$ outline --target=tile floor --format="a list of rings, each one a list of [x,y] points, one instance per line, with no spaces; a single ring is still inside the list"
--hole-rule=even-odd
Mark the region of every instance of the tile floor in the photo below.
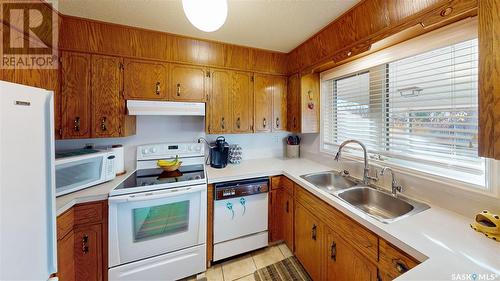
[[[286,245],[284,243],[258,250],[242,256],[214,265],[203,274],[197,277],[206,277],[207,281],[255,281],[253,274],[256,270],[272,264],[284,259],[293,255]],[[191,277],[186,281],[192,281],[197,280],[196,277]]]

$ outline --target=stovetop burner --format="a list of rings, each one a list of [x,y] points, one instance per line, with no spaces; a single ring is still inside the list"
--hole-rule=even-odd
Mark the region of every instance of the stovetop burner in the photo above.
[[[162,184],[175,183],[186,183],[186,185],[189,185],[189,181],[204,179],[205,178],[204,171],[204,166],[200,164],[201,165],[191,165],[181,166],[180,169],[172,172],[167,172],[162,169],[158,168],[146,169],[141,169],[136,171],[132,174],[123,182],[118,186],[116,188],[117,190],[122,189],[134,188],[144,186],[158,185]]]

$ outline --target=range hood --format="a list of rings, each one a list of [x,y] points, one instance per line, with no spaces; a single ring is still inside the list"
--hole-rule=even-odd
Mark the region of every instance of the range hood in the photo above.
[[[130,100],[127,100],[127,107],[129,115],[155,115],[194,116],[205,116],[205,103],[191,102],[178,102],[156,101]]]

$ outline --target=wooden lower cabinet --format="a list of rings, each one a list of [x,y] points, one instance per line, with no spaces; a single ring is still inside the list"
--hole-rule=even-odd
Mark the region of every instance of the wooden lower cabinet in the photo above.
[[[392,280],[419,264],[417,261],[405,253],[404,253],[383,239],[379,239],[379,273],[381,281],[387,281]]]
[[[275,242],[284,241],[290,250],[294,250],[294,209],[293,186],[293,182],[284,176],[271,177],[271,190],[269,194],[270,202],[269,211],[269,220],[270,242]]]
[[[282,230],[282,238],[288,247],[288,248],[293,251],[294,247],[294,203],[293,196],[288,193],[285,189],[281,189],[278,191],[278,195],[280,206],[280,212],[281,222],[280,226]]]
[[[76,205],[62,214],[57,219],[57,229],[58,271],[57,275],[60,281],[106,281],[108,265],[107,260],[107,238],[107,201],[101,201]]]
[[[328,227],[325,227],[326,235],[324,250],[326,264],[324,268],[324,280],[339,281],[377,281],[377,266],[368,260],[336,233]]]
[[[322,258],[322,251],[324,235],[324,226],[316,216],[311,213],[303,206],[300,203],[295,205],[295,255],[299,260],[313,280],[321,280]]]

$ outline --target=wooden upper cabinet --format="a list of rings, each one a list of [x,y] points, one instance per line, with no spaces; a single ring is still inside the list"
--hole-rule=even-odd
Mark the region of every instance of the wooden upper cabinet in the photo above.
[[[286,77],[274,77],[273,88],[273,102],[272,100],[273,106],[273,131],[282,131],[287,129],[287,81]]]
[[[231,95],[232,127],[232,131],[235,133],[249,133],[253,131],[253,82],[253,74],[246,72],[233,72],[231,80]]]
[[[478,40],[479,48],[479,125],[479,155],[488,158],[500,159],[500,110],[497,108],[500,103],[500,30],[500,2],[496,0],[481,0],[479,3],[479,36]]]
[[[304,207],[300,204],[295,204],[295,255],[299,260],[313,280],[321,280],[322,255],[323,237],[324,239],[323,226],[318,218],[311,213]]]
[[[324,280],[339,281],[377,281],[377,266],[367,259],[351,246],[339,235],[327,227],[325,227],[326,235],[324,251],[326,260],[325,275]]]
[[[124,93],[125,99],[154,100],[167,100],[168,86],[168,64],[164,63],[131,59],[124,59],[123,80],[124,78]]]
[[[230,106],[231,90],[231,72],[224,70],[211,70],[211,77],[212,78],[211,85],[209,106],[209,116],[208,120],[209,124],[209,133],[227,133],[231,132],[231,110]]]
[[[170,69],[171,82],[170,85],[170,99],[176,101],[201,102],[205,102],[207,97],[208,84],[207,86],[209,80],[207,76],[208,70],[203,67],[174,64],[171,64]]]
[[[319,74],[314,73],[301,76],[298,74],[291,75],[288,79],[288,94],[287,98],[288,106],[287,116],[288,124],[287,129],[292,132],[303,133],[319,133],[320,107]]]
[[[62,52],[61,57],[61,77],[62,84],[61,88],[62,98],[62,138],[89,138],[91,135],[90,115],[91,109],[91,98],[90,79],[91,59],[90,55],[81,53]]]
[[[287,99],[287,125],[288,131],[299,133],[300,131],[300,123],[301,125],[300,118],[301,118],[300,113],[300,93],[301,95],[300,86],[300,78],[299,74],[294,74],[288,78],[288,83],[287,92],[288,90]]]
[[[122,136],[122,123],[125,112],[125,102],[122,95],[122,74],[121,67],[122,59],[117,57],[92,55],[92,120],[93,125],[92,132],[92,137],[118,137]]]
[[[257,132],[270,132],[272,128],[272,111],[273,109],[272,105],[273,99],[273,77],[266,75],[255,74],[254,79],[254,130]]]

